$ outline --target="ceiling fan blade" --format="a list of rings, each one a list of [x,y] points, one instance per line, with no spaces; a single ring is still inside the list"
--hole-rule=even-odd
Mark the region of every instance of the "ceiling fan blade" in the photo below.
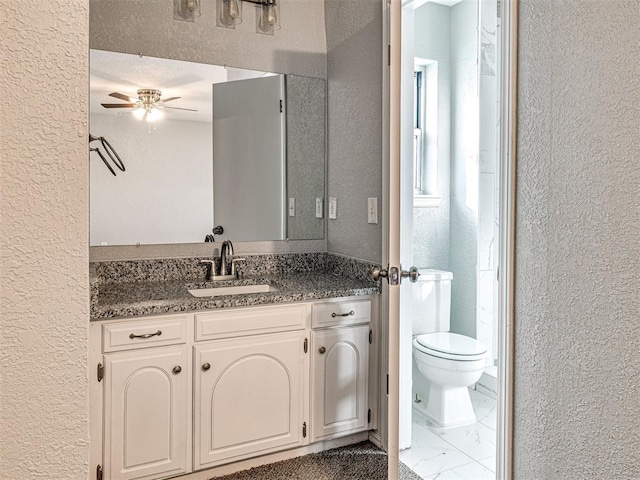
[[[113,92],[109,94],[109,96],[123,100],[127,102],[136,102],[138,99],[117,92]]]
[[[101,105],[105,108],[134,108],[136,105],[132,103],[128,103],[124,104],[121,103],[117,104],[112,104],[102,103]]]
[[[174,107],[168,107],[164,106],[161,108],[172,109],[188,111],[197,112],[197,110],[193,109],[182,108]]]
[[[171,97],[169,98],[160,100],[162,101],[160,102],[164,103],[178,99],[182,98],[180,97]]]

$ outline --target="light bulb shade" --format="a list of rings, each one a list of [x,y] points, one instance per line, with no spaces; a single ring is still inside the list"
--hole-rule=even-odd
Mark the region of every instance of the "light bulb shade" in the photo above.
[[[261,4],[256,7],[256,32],[259,33],[269,35],[274,35],[275,31],[280,28],[279,21],[279,15],[280,17],[279,4],[274,0],[264,0]]]
[[[235,29],[236,25],[242,22],[242,0],[216,0],[216,25],[225,28]]]
[[[174,19],[184,21],[194,22],[195,18],[201,15],[200,8],[200,0],[173,0],[174,4]]]
[[[164,113],[156,107],[151,107],[153,108],[148,109],[146,118],[147,122],[154,122],[160,119],[164,116]]]
[[[138,120],[142,120],[142,119],[144,116],[146,109],[143,107],[138,107],[133,110],[133,114]]]

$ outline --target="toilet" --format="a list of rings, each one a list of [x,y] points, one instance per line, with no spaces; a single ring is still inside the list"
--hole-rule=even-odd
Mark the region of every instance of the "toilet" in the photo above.
[[[416,284],[411,286],[411,315],[413,335],[413,357],[417,368],[413,374],[414,392],[423,392],[428,396],[425,407],[423,403],[416,407],[433,425],[443,428],[455,427],[475,423],[476,419],[469,393],[468,388],[480,379],[483,372],[488,354],[487,347],[473,338],[449,332],[450,322],[451,284],[454,275],[450,272],[430,269],[422,269]],[[417,393],[415,402],[421,402]]]

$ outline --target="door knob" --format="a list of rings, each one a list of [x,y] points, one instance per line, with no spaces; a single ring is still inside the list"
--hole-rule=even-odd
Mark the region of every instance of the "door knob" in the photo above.
[[[415,267],[411,267],[408,271],[404,271],[396,267],[389,267],[387,270],[377,266],[372,268],[371,273],[371,277],[374,281],[378,281],[381,278],[387,278],[389,285],[398,285],[401,281],[402,278],[409,278],[412,283],[415,283],[420,275],[419,270]]]
[[[420,275],[419,271],[418,270],[415,266],[413,266],[407,271],[401,271],[401,278],[406,278],[408,277],[411,283],[415,283]]]
[[[201,368],[202,368],[203,371],[206,371],[210,369],[211,365],[208,363],[204,363]]]
[[[388,270],[384,269],[380,267],[376,266],[372,268],[371,273],[372,279],[377,282],[380,278],[387,278],[388,276]]]

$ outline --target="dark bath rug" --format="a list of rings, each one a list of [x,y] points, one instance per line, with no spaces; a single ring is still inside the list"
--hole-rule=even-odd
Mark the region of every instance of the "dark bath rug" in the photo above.
[[[368,440],[357,444],[338,448],[257,467],[221,477],[212,477],[218,480],[362,480],[387,480],[387,455]],[[400,480],[420,480],[421,478],[400,462]]]

